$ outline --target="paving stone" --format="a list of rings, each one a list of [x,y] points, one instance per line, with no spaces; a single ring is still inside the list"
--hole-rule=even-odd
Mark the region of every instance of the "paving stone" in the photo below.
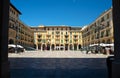
[[[43,52],[39,52],[35,51],[37,52],[27,52],[20,54],[9,54],[10,68],[11,74],[11,78],[107,78],[107,74],[106,59],[107,56],[105,55],[97,54],[99,55],[91,54],[84,54],[80,52],[72,52],[74,51],[65,52],[61,51],[63,52],[58,51],[60,52],[54,51],[56,52],[47,52],[49,51]],[[45,58],[46,57],[48,58]]]

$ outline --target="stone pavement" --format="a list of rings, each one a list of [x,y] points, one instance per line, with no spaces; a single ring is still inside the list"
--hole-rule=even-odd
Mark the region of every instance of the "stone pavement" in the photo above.
[[[69,51],[65,52],[61,51],[49,52],[45,51],[47,52],[27,52],[19,54],[9,54],[10,68],[11,74],[11,78],[107,78],[106,58],[107,57],[106,55],[98,54],[97,55],[93,54],[86,54],[76,51],[77,52]]]
[[[86,54],[85,52],[77,51],[43,51],[45,52],[37,51],[27,51],[23,53],[14,54],[16,53],[9,53],[9,57],[26,57],[27,58],[31,57],[36,58],[95,58],[99,57],[100,58],[104,58],[108,56],[109,55],[97,54]]]

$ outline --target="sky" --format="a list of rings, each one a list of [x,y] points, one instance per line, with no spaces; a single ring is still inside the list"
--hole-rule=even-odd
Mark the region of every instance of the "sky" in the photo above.
[[[108,10],[112,5],[112,0],[11,0],[11,2],[22,14],[21,16],[20,14],[20,19],[21,19],[23,23],[27,24],[29,26],[36,26],[43,25],[47,26],[54,25],[61,25],[74,26],[78,26],[82,27],[86,25],[88,25],[93,22],[94,22],[96,18],[106,10]]]

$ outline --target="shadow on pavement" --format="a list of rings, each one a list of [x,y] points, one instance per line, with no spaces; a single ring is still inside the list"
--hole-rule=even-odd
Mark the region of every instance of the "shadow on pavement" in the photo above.
[[[11,78],[107,78],[107,71],[106,62],[106,58],[9,58],[10,64],[10,66]]]

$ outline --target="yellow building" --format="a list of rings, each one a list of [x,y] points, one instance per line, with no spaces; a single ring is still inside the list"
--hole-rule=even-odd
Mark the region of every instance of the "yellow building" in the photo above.
[[[113,30],[112,10],[112,8],[111,8],[103,13],[93,22],[87,26],[82,28],[80,27],[62,26],[64,25],[58,26],[46,26],[30,27],[26,25],[19,19],[19,14],[20,16],[21,12],[15,8],[11,3],[10,6],[9,23],[9,39],[8,43],[11,44],[19,44],[25,46],[29,46],[33,47],[35,44],[35,46],[37,50],[80,50],[81,47],[86,47],[93,44],[98,44],[103,43],[107,44],[114,43]]]
[[[94,22],[87,26],[83,28],[82,29],[82,38],[83,46],[86,47],[93,44],[98,44],[102,43],[109,44],[114,43],[113,28],[112,12],[112,8],[110,8],[110,9],[101,14]]]
[[[34,33],[34,42],[36,45],[36,49],[41,50],[79,50],[81,48],[82,44],[82,40],[81,31],[80,32],[81,28],[80,27],[76,27],[64,26],[40,26],[36,27],[30,27],[33,29]]]
[[[24,46],[29,46],[33,47],[34,45],[33,40],[34,42],[34,38],[32,29],[26,25],[19,19],[19,15],[22,13],[14,7],[16,6],[14,6],[11,4],[10,3],[9,14],[9,36],[8,41],[9,39],[8,44],[18,44]]]

